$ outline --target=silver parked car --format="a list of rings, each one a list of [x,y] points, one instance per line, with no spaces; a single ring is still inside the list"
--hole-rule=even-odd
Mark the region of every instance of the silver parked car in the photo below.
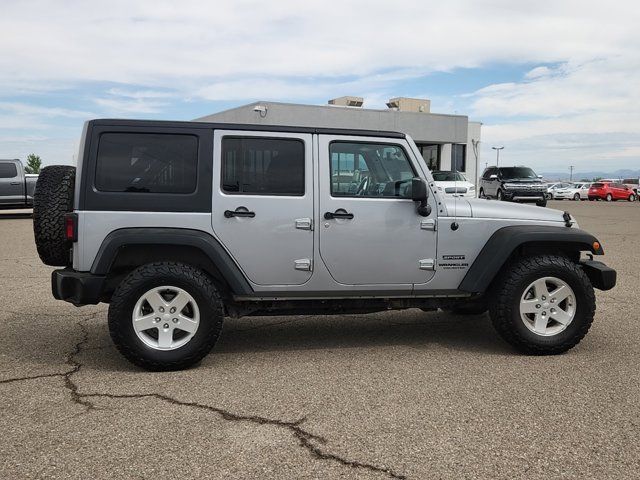
[[[552,183],[548,184],[546,197],[548,198],[546,199],[554,199],[555,195],[558,190],[567,188],[571,186],[571,183],[567,182],[558,182],[556,183]]]
[[[591,183],[581,182],[571,184],[566,187],[557,189],[554,194],[554,198],[557,200],[562,200],[566,199],[578,201],[581,200],[587,200],[588,196],[589,188],[591,187]]]
[[[556,354],[572,348],[586,335],[596,312],[594,288],[608,290],[616,284],[616,271],[581,254],[603,255],[603,248],[594,236],[578,228],[576,220],[563,211],[481,199],[447,197],[440,192],[414,141],[405,133],[304,127],[120,120],[94,120],[85,124],[78,167],[50,166],[41,172],[35,192],[34,227],[36,246],[44,264],[63,267],[52,272],[53,297],[79,306],[107,302],[110,335],[121,353],[134,364],[152,370],[183,369],[199,361],[211,350],[219,336],[224,318],[263,315],[364,313],[410,308],[451,310],[460,314],[483,314],[487,310],[498,333],[518,350],[530,354]]]

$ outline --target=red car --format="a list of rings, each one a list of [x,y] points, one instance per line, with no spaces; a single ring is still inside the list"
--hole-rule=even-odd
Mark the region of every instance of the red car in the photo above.
[[[608,201],[623,200],[627,200],[631,202],[635,201],[636,197],[634,191],[623,184],[610,182],[597,182],[592,184],[588,192],[588,196],[589,200],[604,200]]]

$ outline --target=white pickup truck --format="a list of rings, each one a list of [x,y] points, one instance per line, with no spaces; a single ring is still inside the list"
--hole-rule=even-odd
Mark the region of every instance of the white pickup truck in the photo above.
[[[0,159],[0,209],[13,208],[29,208],[33,206],[33,196],[38,175],[36,174],[26,174],[21,161],[17,159],[5,160]]]

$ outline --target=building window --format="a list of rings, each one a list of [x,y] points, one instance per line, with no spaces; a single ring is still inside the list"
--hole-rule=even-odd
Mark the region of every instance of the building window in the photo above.
[[[451,171],[466,172],[466,144],[452,144],[451,149]]]
[[[222,142],[222,190],[228,193],[236,193],[256,195],[281,195],[300,196],[304,195],[304,166],[305,160],[304,143],[297,139],[281,139],[249,137],[225,137]]]
[[[441,150],[441,145],[437,144],[419,144],[419,149],[430,171],[436,171],[440,170]]]
[[[95,186],[99,191],[110,192],[165,193],[187,194],[196,191],[198,152],[198,137],[191,135],[157,134],[137,133],[105,133],[100,136],[97,155]]]
[[[411,181],[416,175],[402,147],[388,144],[333,142],[330,145],[330,155],[331,195],[336,196],[367,197],[392,197],[407,198]]]

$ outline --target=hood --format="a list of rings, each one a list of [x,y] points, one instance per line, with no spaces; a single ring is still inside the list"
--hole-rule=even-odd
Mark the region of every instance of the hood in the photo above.
[[[563,217],[563,211],[530,205],[506,202],[501,202],[496,200],[480,199],[469,199],[468,202],[471,212],[471,216],[475,218],[486,218],[503,219],[526,220],[564,222]]]

